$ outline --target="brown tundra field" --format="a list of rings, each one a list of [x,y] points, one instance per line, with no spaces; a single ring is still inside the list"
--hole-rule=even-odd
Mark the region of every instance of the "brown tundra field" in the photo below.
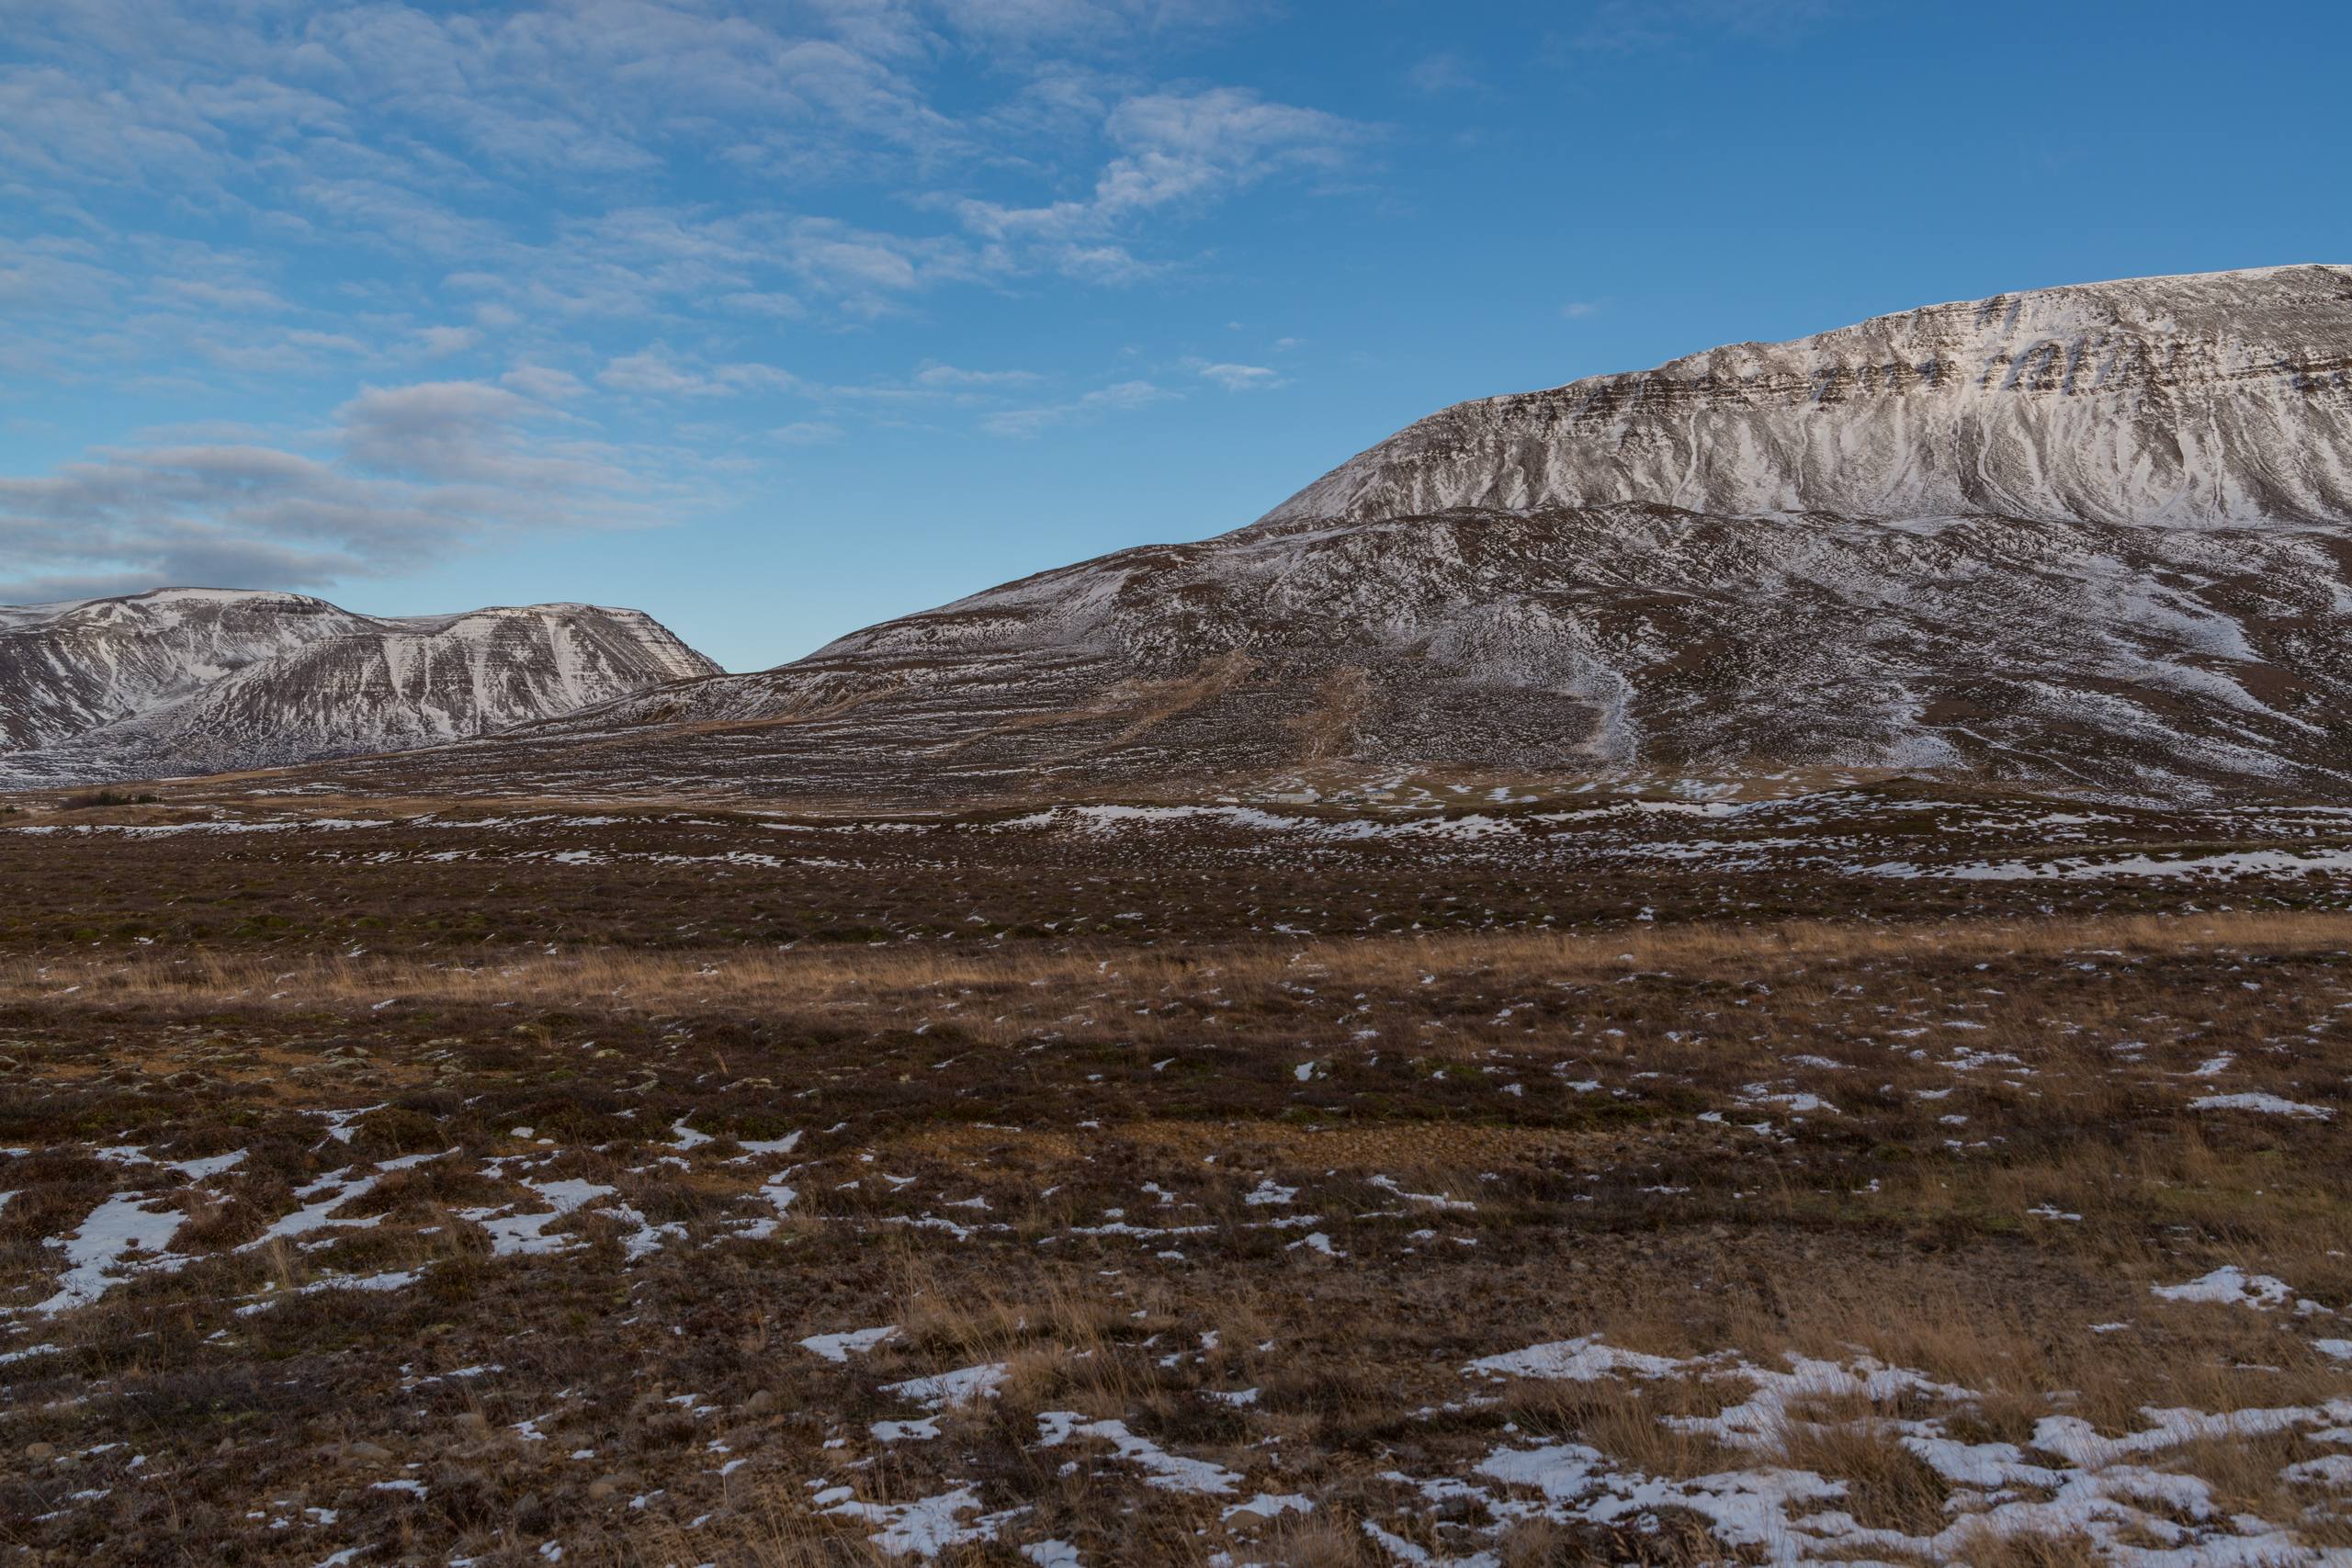
[[[0,823],[0,1558],[32,1564],[1383,1564],[1768,1563],[2256,1565],[2352,1560],[2352,813],[2291,806],[2145,811],[1863,780],[1763,800],[1444,786],[1430,806],[1098,805],[942,817],[794,817],[697,802],[407,801],[181,795],[151,804],[24,799]]]

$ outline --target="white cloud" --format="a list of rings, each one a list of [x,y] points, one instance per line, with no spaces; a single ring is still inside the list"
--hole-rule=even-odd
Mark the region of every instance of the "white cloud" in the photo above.
[[[1012,369],[990,371],[971,370],[934,362],[926,362],[916,373],[914,379],[924,386],[936,388],[981,387],[1010,387],[1034,384],[1041,378],[1037,373],[1023,369]]]
[[[1114,208],[1152,208],[1250,184],[1280,171],[1336,169],[1368,134],[1363,128],[1323,111],[1266,101],[1247,88],[1222,87],[1192,94],[1156,93],[1126,100],[1112,114],[1109,134],[1126,152],[1107,168],[1098,186],[1098,198]]]
[[[1160,272],[1125,231],[1155,213],[1189,211],[1277,174],[1335,170],[1367,133],[1343,118],[1230,86],[1150,91],[1125,59],[1170,36],[1253,20],[1253,10],[1225,0],[815,0],[786,11],[652,0],[453,14],[359,0],[297,17],[239,0],[156,0],[153,5],[37,7],[10,15],[17,63],[0,63],[0,164],[62,203],[99,184],[144,189],[157,203],[245,219],[273,244],[358,245],[413,263],[435,257],[481,294],[474,324],[487,331],[724,306],[750,316],[791,321],[818,309],[873,319],[931,288],[1044,269],[1098,285],[1130,284]],[[850,180],[899,180],[937,192],[1009,169],[1054,182],[1091,166],[1091,197],[1032,207],[938,195],[962,232],[895,231],[773,204],[778,182],[677,210],[639,204],[668,194],[669,171],[696,159],[819,191]],[[74,291],[95,311],[120,281],[96,253],[0,265],[0,299]],[[165,272],[179,305],[220,314],[302,308],[254,277]],[[1004,86],[949,113],[934,80],[966,56],[1001,72]],[[526,222],[552,210],[552,232]],[[257,374],[273,367],[232,348]]]
[[[617,390],[652,396],[704,395],[717,389],[707,376],[681,366],[658,344],[636,354],[612,358],[596,378],[601,385]]]
[[[548,433],[542,408],[512,391],[477,382],[443,382],[365,389],[334,411],[323,455],[247,439],[185,440],[96,449],[38,478],[0,478],[0,599],[34,600],[167,583],[313,588],[341,579],[413,569],[493,534],[536,529],[652,525],[674,516],[686,488],[626,451]]]
[[[170,295],[200,306],[229,312],[279,313],[290,309],[287,301],[270,289],[253,285],[224,284],[196,278],[175,277],[164,279],[161,286]]]
[[[348,464],[361,470],[434,483],[547,488],[550,492],[590,489],[600,484],[627,481],[625,474],[581,447],[524,438],[525,428],[545,416],[545,409],[506,389],[477,381],[449,381],[383,389],[368,387],[335,411],[340,448]]]
[[[936,0],[937,6],[954,30],[999,48],[1055,46],[1101,49],[1142,35],[1163,35],[1184,28],[1217,28],[1250,13],[1242,5],[1207,0]]]
[[[501,376],[501,384],[529,398],[550,402],[583,396],[589,389],[575,377],[562,369],[526,363]]]
[[[420,329],[414,335],[422,352],[431,357],[439,357],[464,351],[481,342],[481,333],[473,327],[437,325]]]
[[[52,310],[102,309],[128,286],[128,280],[107,265],[100,247],[85,240],[61,235],[37,235],[19,240],[0,236],[0,302],[28,311],[36,307]]]
[[[806,307],[793,295],[774,291],[741,290],[722,297],[721,302],[745,313],[786,320],[797,320],[807,316]]]
[[[1030,438],[1050,428],[1085,423],[1108,412],[1136,410],[1181,396],[1145,380],[1135,379],[1095,389],[1069,401],[1001,412],[982,419],[979,428],[988,434],[1012,438]]]
[[[1574,320],[1589,318],[1599,312],[1600,306],[1594,301],[1573,300],[1566,303],[1561,307],[1560,314],[1565,318]]]
[[[367,355],[370,352],[367,344],[345,333],[326,333],[307,329],[292,329],[285,334],[286,341],[296,347],[357,356]]]
[[[1166,265],[1143,261],[1123,245],[1104,243],[1092,245],[1057,243],[1038,247],[1037,257],[1057,272],[1074,280],[1105,286],[1130,285],[1168,272]]]
[[[1093,275],[1102,281],[1123,281],[1141,267],[1125,248],[1107,244],[1104,238],[1157,212],[1193,210],[1277,175],[1336,172],[1372,134],[1367,128],[1323,111],[1268,101],[1247,88],[1221,87],[1189,93],[1154,93],[1126,97],[1110,113],[1104,132],[1120,151],[1099,173],[1090,197],[1023,209],[973,198],[953,204],[965,226],[991,242],[1037,243],[1042,257],[1074,276]]]
[[[707,364],[678,358],[659,342],[639,352],[612,359],[597,378],[600,384],[616,390],[652,397],[707,397],[733,395],[752,391],[789,391],[800,386],[797,378],[778,367],[754,362]]]
[[[1287,384],[1278,372],[1270,367],[1234,363],[1207,363],[1193,361],[1188,366],[1199,377],[1233,392],[1272,389]]]
[[[1460,55],[1450,52],[1439,52],[1423,57],[1406,72],[1406,84],[1416,93],[1431,96],[1476,90],[1480,85],[1476,75]]]
[[[793,393],[856,423],[896,403],[966,410],[993,434],[1026,436],[1182,395],[1139,379],[1066,397],[1033,369],[928,360],[895,378],[852,367],[826,389],[766,362],[791,322],[845,343],[877,319],[944,315],[942,294],[1051,272],[1092,286],[1158,277],[1165,229],[1241,192],[1280,180],[1323,181],[1347,169],[1374,133],[1342,118],[1227,85],[1164,86],[1151,73],[1164,39],[1256,18],[1235,0],[804,0],[781,7],[714,0],[605,0],[483,9],[372,1],[177,0],[11,6],[0,0],[0,193],[12,220],[0,242],[0,367],[19,397],[65,380],[171,397],[259,428],[238,437],[124,440],[0,482],[0,570],[17,584],[176,580],[304,585],[412,564],[506,529],[654,522],[694,491],[698,440],[822,444],[844,435],[828,417],[787,423],[759,394]],[[1263,386],[1262,367],[1201,367],[1200,385]],[[663,447],[594,438],[660,421]],[[507,369],[460,379],[488,348]],[[669,420],[671,400],[693,400],[699,423]],[[438,360],[447,378],[393,385]]]

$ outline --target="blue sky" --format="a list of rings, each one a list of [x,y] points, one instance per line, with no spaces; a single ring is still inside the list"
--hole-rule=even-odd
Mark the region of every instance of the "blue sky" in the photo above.
[[[2084,5],[1826,0],[1247,5],[1177,0],[597,0],[550,6],[0,0],[0,602],[63,598],[170,583],[297,588],[382,614],[569,598],[643,606],[734,669],[778,663],[854,627],[1104,550],[1238,527],[1353,451],[1446,402],[1634,367],[1729,340],[1788,337],[1930,301],[2089,278],[2352,258],[2352,125],[2343,112],[2352,10],[2340,5]]]

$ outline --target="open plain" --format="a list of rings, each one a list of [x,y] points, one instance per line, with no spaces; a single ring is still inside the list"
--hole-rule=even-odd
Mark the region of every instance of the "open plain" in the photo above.
[[[2308,1562],[2352,1551],[2352,812],[2280,805],[2139,811],[1866,778],[1740,799],[1697,788],[1552,796],[1487,781],[1422,781],[1415,804],[1082,805],[931,817],[795,817],[708,804],[288,799],[184,790],[147,804],[25,797],[0,829],[0,1551],[23,1563],[835,1563]]]

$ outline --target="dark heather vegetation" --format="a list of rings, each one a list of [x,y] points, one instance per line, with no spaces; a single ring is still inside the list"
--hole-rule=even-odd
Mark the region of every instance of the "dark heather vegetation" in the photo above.
[[[703,807],[490,802],[28,805],[0,846],[0,1561],[37,1563],[1106,1563],[2300,1562],[2352,1549],[2351,921],[2335,817],[2295,810],[2134,812],[1883,785],[1762,805],[1486,800],[1408,816],[1325,807],[816,821]]]

